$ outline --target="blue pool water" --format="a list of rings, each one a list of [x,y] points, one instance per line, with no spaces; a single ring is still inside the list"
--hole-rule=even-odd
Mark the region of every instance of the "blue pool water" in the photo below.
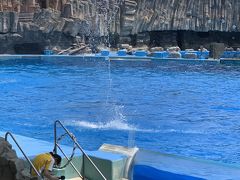
[[[22,135],[49,141],[53,141],[53,124],[55,120],[60,120],[73,132],[84,149],[92,150],[97,148],[103,143],[109,143],[123,145],[135,145],[141,148],[162,152],[209,159],[238,165],[240,161],[240,140],[240,85],[240,66],[228,66],[219,64],[162,62],[138,62],[112,61],[109,65],[107,61],[88,62],[74,59],[66,62],[57,60],[47,61],[30,61],[23,63],[6,61],[0,63],[0,131],[9,131]]]

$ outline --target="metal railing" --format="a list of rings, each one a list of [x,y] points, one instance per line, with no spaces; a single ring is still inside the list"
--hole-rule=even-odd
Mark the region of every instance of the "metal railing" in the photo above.
[[[107,180],[106,178],[98,168],[93,162],[90,158],[85,152],[79,144],[73,135],[73,134],[68,131],[68,129],[66,129],[64,125],[58,120],[56,122],[55,120],[54,127],[54,153],[57,153],[57,148],[61,149],[60,150],[67,159],[68,160],[67,156],[66,155],[60,147],[57,142],[57,124],[61,125],[61,126],[65,131],[67,134],[76,145],[81,152],[82,152],[83,156],[82,166],[83,170],[83,176],[81,176],[81,175],[77,169],[72,163],[71,161],[70,163],[71,165],[74,169],[79,175],[80,177],[84,179],[86,177],[84,177],[85,175],[84,170],[85,172],[84,163],[84,157],[86,157],[86,158],[91,164],[98,173],[102,178],[103,180]]]
[[[13,135],[9,132],[8,131],[5,135],[5,141],[8,141],[8,134],[10,136],[17,146],[24,156],[26,160],[27,160],[31,167],[35,172],[40,179],[41,179],[41,175],[39,173],[36,169],[35,167],[30,160],[26,155],[18,143]]]

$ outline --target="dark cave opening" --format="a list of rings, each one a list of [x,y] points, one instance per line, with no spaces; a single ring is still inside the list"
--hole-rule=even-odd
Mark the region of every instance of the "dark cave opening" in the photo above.
[[[185,49],[185,47],[183,43],[184,41],[184,32],[182,31],[177,31],[177,34],[176,39],[178,47],[180,47],[180,49]]]
[[[14,46],[14,50],[16,54],[42,54],[43,50],[44,50],[43,46],[42,46],[38,43],[23,43],[21,44],[15,44]]]
[[[40,0],[38,1],[40,8],[44,9],[48,8],[49,4],[48,6],[49,2],[49,0]]]
[[[227,32],[213,31],[205,32],[185,31],[180,30],[178,31],[155,31],[149,32],[150,36],[150,45],[151,47],[158,46],[165,48],[172,46],[179,46],[182,50],[187,49],[197,49],[202,45],[207,48],[210,48],[212,43],[222,43],[227,47],[231,47],[236,50],[236,49],[240,47],[240,32]]]

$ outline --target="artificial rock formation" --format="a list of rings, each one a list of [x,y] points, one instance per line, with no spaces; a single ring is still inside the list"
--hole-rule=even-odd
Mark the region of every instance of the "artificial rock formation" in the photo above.
[[[119,25],[120,19],[119,14],[120,10],[118,4],[113,0],[39,0],[0,0],[0,39],[2,43],[0,45],[0,53],[34,53],[39,54],[46,48],[54,48],[59,50],[68,48],[71,45],[78,42],[92,44],[92,49],[103,40],[106,44],[108,40],[107,36],[111,32],[119,32]],[[109,10],[111,6],[113,10]]]
[[[29,172],[28,174],[25,172],[30,170],[28,169],[27,171],[24,167],[24,163],[23,160],[19,159],[18,158],[15,151],[13,150],[11,145],[2,138],[0,136],[0,179],[7,180],[30,180]]]
[[[198,36],[195,40],[196,35],[190,32],[203,32],[201,33],[210,32],[240,32],[240,1],[232,0],[125,0],[122,7],[121,22],[121,27],[120,31],[122,36],[121,38],[129,42],[130,34],[138,36],[136,37],[137,43],[142,42],[148,43],[150,41],[151,37],[146,37],[148,34],[153,35],[152,39],[156,39],[161,42],[156,45],[177,45],[190,48],[193,43],[193,47],[195,42],[190,42],[190,38],[188,42],[182,42],[187,37],[193,35],[193,41],[199,41]],[[229,37],[224,35],[226,39],[222,39],[212,38],[209,43],[217,41],[227,43],[227,38],[235,38],[236,34]],[[239,39],[235,39],[229,43],[237,41],[239,45]],[[206,42],[206,39],[202,39],[200,37],[200,41]],[[162,36],[163,40],[159,39],[157,36]],[[185,33],[184,31],[187,31],[191,33]],[[176,33],[181,30],[180,34]],[[217,34],[217,36],[221,36],[221,34]],[[177,41],[181,41],[180,45]]]
[[[150,31],[175,30],[189,30],[202,32],[203,31],[239,31],[240,29],[239,19],[240,15],[240,1],[232,0],[166,0],[125,0],[123,19],[124,23],[122,28],[130,31],[127,32],[134,34],[141,32]]]
[[[240,28],[240,1],[236,0],[0,0],[0,40],[5,43],[0,45],[0,53],[21,53],[20,49],[27,51],[29,47],[35,47],[36,53],[40,53],[44,48],[48,48],[67,49],[70,45],[79,41],[83,43],[89,44],[92,49],[98,44],[103,43],[106,45],[115,45],[119,43],[131,43],[135,45],[145,44],[154,46],[154,45],[167,47],[177,45],[183,48],[195,48],[197,42],[210,45],[211,42],[220,43],[224,43],[236,47],[240,44],[239,34]],[[219,34],[219,32],[230,32],[233,33],[229,35],[223,34]]]

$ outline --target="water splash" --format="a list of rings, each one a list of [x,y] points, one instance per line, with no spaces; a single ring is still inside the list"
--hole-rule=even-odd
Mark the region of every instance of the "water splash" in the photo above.
[[[135,133],[136,135],[135,130],[130,130],[128,136],[128,147],[130,148],[135,147]]]
[[[151,132],[154,130],[143,129],[139,128],[134,125],[130,124],[127,120],[126,116],[124,114],[124,106],[121,105],[111,104],[108,102],[106,102],[103,112],[106,111],[104,116],[96,122],[92,122],[79,120],[66,121],[64,122],[66,125],[82,127],[83,128],[93,129],[104,130],[112,130],[129,131],[129,139],[130,137],[132,140],[131,139],[132,143],[134,141],[132,138],[134,137],[130,134],[135,134],[135,131],[144,132]],[[104,120],[101,119],[105,118],[104,119]]]
[[[106,130],[114,130],[125,131],[129,131],[129,144],[131,147],[134,143],[135,139],[135,132],[154,133],[159,132],[158,130],[150,129],[145,129],[139,128],[126,122],[125,122],[118,120],[113,120],[106,122],[92,122],[80,120],[70,120],[72,121],[67,120],[63,121],[64,125],[76,127],[86,128],[87,129]]]
[[[85,128],[93,129],[108,130],[133,130],[137,129],[135,127],[123,122],[119,121],[120,120],[115,120],[107,122],[96,122],[80,121],[74,120],[70,122],[67,122],[63,123],[72,126],[77,126]]]

